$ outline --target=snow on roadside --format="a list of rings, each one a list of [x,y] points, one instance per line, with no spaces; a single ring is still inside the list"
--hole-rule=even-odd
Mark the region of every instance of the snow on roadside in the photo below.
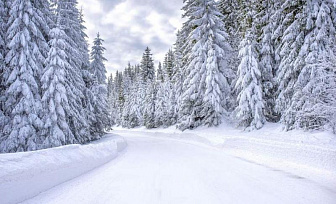
[[[102,139],[86,145],[71,145],[49,149],[30,152],[7,154],[0,154],[0,204],[17,203],[33,197],[46,190],[83,174],[108,162],[118,156],[118,153],[125,149],[127,145],[126,141],[122,137],[110,134]]]
[[[213,128],[201,127],[195,130],[189,130],[182,132],[174,127],[154,129],[149,130],[142,127],[128,130],[130,134],[138,135],[146,131],[146,136],[161,137],[167,137],[186,141],[194,143],[200,143],[212,146],[221,149],[232,156],[240,158],[247,161],[273,168],[293,174],[298,174],[312,180],[332,184],[336,187],[336,137],[333,133],[319,131],[311,132],[307,132],[296,130],[287,132],[283,131],[281,125],[277,124],[267,124],[262,130],[249,132],[236,129],[230,125],[224,124],[219,127]],[[125,130],[115,126],[115,133],[125,134]]]

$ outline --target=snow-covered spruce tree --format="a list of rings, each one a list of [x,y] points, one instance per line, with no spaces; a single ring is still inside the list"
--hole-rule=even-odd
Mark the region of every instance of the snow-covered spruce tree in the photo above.
[[[278,115],[274,112],[275,100],[276,84],[274,79],[274,75],[276,72],[276,65],[274,44],[272,38],[274,28],[274,24],[271,20],[271,16],[274,12],[274,0],[267,0],[265,1],[261,0],[257,2],[258,10],[255,19],[257,19],[258,28],[260,28],[258,39],[260,41],[258,50],[259,54],[259,64],[261,73],[262,81],[263,96],[265,103],[265,109],[264,109],[266,120],[273,122],[278,122]]]
[[[143,55],[141,63],[140,75],[139,88],[139,96],[140,108],[142,116],[140,120],[144,126],[152,127],[154,122],[154,116],[152,115],[153,109],[154,99],[153,101],[155,75],[154,60],[153,61],[151,50],[147,47]]]
[[[105,130],[108,130],[111,126],[110,118],[108,110],[107,97],[107,92],[106,85],[104,84],[98,84],[97,82],[92,86],[92,90],[93,92],[95,97],[94,106],[94,111],[96,118],[96,122],[92,124],[94,129],[94,132],[97,136],[93,139],[97,139],[100,138],[104,133],[105,135]]]
[[[92,59],[91,66],[91,70],[92,74],[96,77],[97,82],[100,84],[106,84],[106,69],[104,63],[106,60],[103,56],[105,49],[102,45],[103,44],[103,40],[100,38],[100,34],[98,33],[96,38],[94,40],[91,53],[91,61]]]
[[[285,122],[287,129],[299,128],[308,129],[323,129],[327,125],[332,127],[335,132],[336,128],[335,124],[336,108],[336,93],[335,89],[336,85],[336,64],[335,46],[336,40],[335,30],[336,22],[336,10],[332,1],[318,0],[309,0],[305,2],[303,13],[305,29],[304,41],[299,54],[299,58],[302,58],[302,68],[299,72],[296,83],[294,84],[293,97],[289,108],[283,116],[283,121]]]
[[[109,110],[110,115],[110,119],[113,126],[116,122],[116,118],[115,99],[115,92],[114,79],[112,74],[111,74],[108,79],[107,84],[107,102]]]
[[[108,76],[107,89],[107,97],[110,98],[111,98],[111,97],[113,94],[114,87],[113,80],[114,80],[113,78],[113,74],[110,74],[109,78]]]
[[[237,99],[238,103],[238,106],[235,111],[235,116],[238,122],[238,125],[248,129],[253,130],[262,128],[265,122],[264,109],[264,103],[262,91],[262,82],[261,73],[258,61],[258,54],[256,48],[257,44],[256,39],[256,28],[253,22],[255,15],[255,11],[253,7],[255,2],[251,1],[244,12],[246,12],[245,20],[244,21],[246,30],[244,34],[244,39],[241,43],[240,48],[240,53],[241,60],[240,64],[238,68],[238,79],[236,84],[236,88],[239,94]]]
[[[115,79],[116,95],[116,104],[117,114],[117,118],[116,120],[118,125],[121,125],[122,121],[122,116],[124,105],[125,100],[123,86],[122,87],[123,81],[123,76],[122,72],[118,72],[117,70]]]
[[[175,64],[174,54],[172,50],[169,50],[165,57],[165,60],[163,70],[164,75],[165,79],[161,86],[162,91],[160,92],[164,95],[161,96],[157,95],[157,100],[159,100],[159,97],[163,100],[166,105],[166,107],[164,111],[165,117],[164,115],[164,119],[162,122],[164,127],[168,127],[174,124],[176,124],[177,120],[177,107],[176,109],[177,104],[176,91],[175,92],[174,80],[173,78],[175,74],[174,68],[175,68],[174,62]]]
[[[143,55],[141,63],[141,70],[140,70],[143,82],[153,82],[155,79],[155,71],[154,64],[151,51],[149,47],[147,47]]]
[[[129,98],[128,104],[129,106],[129,117],[128,128],[133,128],[138,126],[141,124],[140,119],[143,118],[140,108],[140,105],[142,101],[140,101],[139,96],[140,92],[139,89],[139,85],[140,77],[138,68],[135,66],[133,71],[134,77],[132,81],[128,96]]]
[[[44,148],[56,147],[62,145],[74,143],[75,139],[70,129],[66,119],[68,115],[66,111],[69,109],[68,101],[65,86],[65,79],[66,67],[70,66],[66,60],[66,54],[65,49],[69,46],[66,41],[67,36],[61,28],[59,22],[58,22],[56,27],[50,31],[50,35],[51,40],[49,43],[51,47],[46,62],[46,68],[45,68],[41,79],[42,91],[43,118],[42,119],[44,126],[42,133],[42,137],[43,141],[42,146]]]
[[[39,45],[46,43],[41,31],[40,25],[44,24],[43,19],[38,17],[39,11],[30,0],[14,0],[11,5],[9,21],[9,26],[6,37],[8,41],[8,52],[6,56],[6,61],[8,65],[8,71],[6,81],[6,100],[4,109],[10,120],[4,130],[4,139],[1,144],[0,148],[2,152],[14,152],[34,150],[38,149],[39,140],[38,139],[38,133],[42,127],[42,123],[39,116],[41,112],[41,100],[39,82],[39,77],[42,70],[40,70],[43,58],[38,54],[42,52]]]
[[[50,1],[40,0],[33,0],[32,2],[34,6],[35,7],[39,9],[35,12],[38,12],[38,17],[41,18],[40,22],[45,24],[40,24],[39,26],[41,27],[41,31],[44,37],[47,41],[48,42],[50,41],[49,34],[51,29],[55,27],[55,21],[56,17],[55,14],[52,9]],[[44,48],[46,53],[41,53],[45,56],[47,56],[49,51],[49,47],[45,48],[45,45],[39,45],[42,46]]]
[[[181,96],[183,92],[183,79],[184,79],[182,75],[182,49],[183,43],[181,38],[180,31],[178,31],[177,35],[177,39],[174,46],[174,63],[172,80],[174,93],[175,95],[175,100],[173,106],[175,114],[174,113],[175,122],[173,123],[177,123],[179,118],[180,109],[181,101]]]
[[[129,125],[130,107],[131,98],[129,97],[130,95],[130,91],[132,79],[131,65],[129,64],[127,68],[126,67],[123,73],[123,84],[124,96],[125,100],[123,109],[122,118],[122,126],[124,127],[128,127]]]
[[[87,39],[88,37],[85,32],[86,30],[83,11],[81,8],[79,15],[80,38],[78,41],[78,47],[80,60],[81,64],[80,67],[82,72],[82,76],[85,83],[85,86],[83,90],[84,97],[83,104],[83,113],[86,119],[89,129],[90,133],[85,140],[90,141],[94,140],[100,137],[101,132],[95,132],[96,129],[93,124],[97,123],[97,119],[95,113],[95,103],[96,97],[94,93],[93,87],[96,83],[94,75],[93,76],[90,69],[89,52]],[[111,113],[109,108],[108,112],[109,111]]]
[[[221,0],[219,1],[218,2],[218,6],[221,13],[223,14],[222,19],[226,30],[228,34],[228,41],[232,48],[230,57],[228,59],[228,65],[231,69],[236,71],[236,70],[239,65],[239,45],[242,40],[241,29],[242,29],[241,20],[243,3],[247,1],[229,0]],[[234,83],[235,82],[231,83],[232,87],[233,90],[234,88]]]
[[[168,88],[168,83],[169,82],[166,81],[157,83],[157,95],[155,103],[155,126],[157,127],[161,127],[161,126],[165,127],[169,127],[170,125],[170,115],[168,114],[169,106],[169,100],[170,102],[169,94],[170,90]]]
[[[70,117],[67,119],[71,130],[76,138],[76,142],[80,143],[84,143],[90,140],[90,136],[89,125],[87,120],[85,116],[87,112],[83,103],[85,99],[84,93],[85,89],[85,83],[83,79],[83,73],[81,68],[83,60],[83,53],[81,47],[83,41],[79,15],[79,12],[77,8],[77,0],[57,0],[57,11],[61,17],[60,24],[68,38],[66,39],[69,46],[67,49],[68,54],[67,60],[70,65],[69,69],[66,70],[66,85],[65,85],[68,97],[69,109],[69,113]]]
[[[79,14],[80,34],[81,37],[79,41],[78,40],[80,51],[80,57],[82,58],[81,61],[82,63],[81,68],[85,70],[88,70],[90,66],[90,62],[89,60],[90,56],[89,55],[89,51],[87,39],[88,37],[85,31],[86,31],[87,28],[83,25],[85,24],[83,10],[81,9]]]
[[[169,50],[165,57],[164,64],[163,64],[164,76],[165,77],[167,81],[171,81],[173,75],[174,59],[174,55],[172,50]]]
[[[160,61],[158,66],[157,73],[157,78],[158,82],[162,82],[160,83],[164,82],[164,74],[162,69],[162,65]]]
[[[239,4],[240,2],[236,0],[221,0],[219,1],[218,2],[218,6],[219,10],[223,15],[223,20],[228,33],[232,34],[237,33],[238,30],[240,26],[238,21],[237,20],[239,16]]]
[[[279,58],[280,58],[278,71],[277,76],[278,89],[277,94],[276,104],[275,108],[278,113],[282,115],[281,122],[287,126],[291,123],[292,125],[295,116],[290,114],[288,111],[291,104],[295,89],[294,87],[296,83],[299,74],[304,64],[304,60],[302,56],[298,55],[303,45],[305,33],[304,28],[305,27],[304,22],[303,10],[304,10],[304,1],[293,1],[287,0],[282,3],[283,15],[285,16],[282,20],[282,25],[281,25],[283,33],[279,34],[281,37],[281,42],[278,47],[276,53],[279,53]]]
[[[200,125],[215,126],[220,124],[223,116],[231,103],[231,90],[229,82],[234,73],[227,67],[227,58],[231,49],[227,38],[228,36],[224,29],[221,13],[217,10],[216,3],[212,0],[207,0],[203,1],[197,0],[195,1],[188,1],[185,8],[190,18],[189,21],[195,28],[188,37],[186,46],[191,48],[189,53],[184,53],[187,58],[184,73],[188,73],[184,85],[184,91],[182,95],[182,102],[181,109],[182,123],[179,127],[181,130],[194,128]]]
[[[93,75],[87,69],[83,69],[82,72],[82,76],[85,83],[85,88],[83,92],[83,93],[85,97],[83,103],[85,112],[84,116],[86,120],[89,127],[88,127],[90,134],[84,140],[88,141],[94,140],[100,137],[99,133],[96,132],[95,129],[94,125],[97,121],[95,111],[95,104],[96,98],[92,88],[95,84],[96,83]]]
[[[156,93],[157,95],[156,84],[153,82],[147,82],[146,86],[144,110],[144,126],[149,129],[154,128],[155,128],[155,115],[156,109],[155,111]]]
[[[41,86],[40,81],[41,75],[42,77],[42,72],[45,66],[45,61],[48,55],[49,50],[50,48],[48,44],[49,39],[49,35],[51,27],[49,26],[54,26],[55,24],[52,19],[54,14],[52,12],[50,8],[50,3],[49,1],[41,0],[31,0],[32,4],[34,8],[38,8],[34,11],[36,13],[34,17],[36,20],[36,24],[39,28],[41,34],[32,36],[32,41],[36,41],[37,42],[35,47],[34,50],[33,54],[37,61],[36,66],[38,66],[38,70],[40,70],[37,77],[39,79],[37,82],[39,87],[42,87]],[[42,90],[39,88],[40,91]]]
[[[2,133],[3,129],[4,126],[6,122],[5,120],[5,116],[3,113],[3,102],[5,94],[5,88],[4,71],[6,67],[5,61],[6,49],[6,44],[5,42],[7,26],[6,27],[8,17],[7,14],[7,9],[6,5],[4,1],[1,1],[0,4],[0,132]],[[4,134],[1,134],[0,139],[0,144],[2,139],[3,135]]]
[[[95,96],[94,107],[94,111],[96,118],[96,123],[92,124],[95,129],[95,133],[102,135],[106,129],[110,128],[111,124],[108,110],[107,99],[106,75],[106,69],[104,63],[106,60],[103,56],[105,49],[102,45],[103,41],[100,37],[99,32],[95,39],[92,47],[91,56],[92,61],[90,70],[91,69],[95,82],[92,87],[93,92]]]

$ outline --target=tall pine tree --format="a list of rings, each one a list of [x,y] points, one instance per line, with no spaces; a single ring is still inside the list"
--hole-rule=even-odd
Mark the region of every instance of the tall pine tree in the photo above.
[[[66,77],[65,78],[66,69],[70,67],[69,63],[66,60],[67,57],[65,49],[69,47],[66,41],[67,36],[60,27],[60,17],[58,17],[58,22],[56,27],[50,31],[50,36],[51,40],[50,43],[51,47],[46,62],[46,68],[45,68],[41,79],[42,89],[43,119],[44,129],[42,134],[43,144],[43,148],[48,148],[74,143],[75,139],[71,131],[67,122],[68,113],[65,111],[69,109],[68,100],[65,87],[65,83]]]
[[[104,134],[104,131],[108,129],[111,125],[107,102],[107,98],[106,75],[106,69],[104,63],[106,60],[103,55],[105,50],[102,44],[103,40],[100,37],[99,32],[95,39],[92,47],[91,56],[92,61],[91,64],[91,70],[95,80],[95,82],[92,87],[93,92],[95,96],[94,107],[94,111],[96,118],[95,124],[91,124],[95,129],[95,133]]]
[[[5,128],[5,139],[1,144],[1,150],[5,152],[11,152],[35,150],[38,149],[38,133],[42,126],[40,118],[41,108],[41,99],[39,83],[39,79],[44,58],[39,54],[44,52],[40,50],[46,42],[41,30],[43,29],[40,25],[46,24],[43,18],[39,18],[40,9],[34,6],[33,1],[27,0],[14,0],[11,5],[9,21],[9,27],[7,32],[8,46],[9,50],[6,56],[6,61],[9,66],[6,81],[6,101],[5,106],[6,114],[10,117],[10,121]]]
[[[67,118],[69,126],[75,137],[76,141],[80,143],[84,143],[90,139],[89,125],[85,115],[86,111],[87,112],[83,103],[84,99],[85,83],[83,79],[82,70],[82,62],[83,58],[81,50],[81,46],[83,42],[82,33],[81,29],[79,12],[77,8],[77,0],[58,0],[57,3],[57,10],[61,18],[60,25],[63,29],[67,37],[66,41],[70,45],[67,49],[68,54],[67,60],[70,66],[66,71],[66,88],[68,96],[69,110],[67,110],[69,113],[69,117]]]
[[[202,124],[210,126],[215,126],[220,124],[224,113],[232,100],[231,94],[230,81],[233,76],[233,72],[227,67],[227,61],[231,48],[228,42],[228,36],[224,28],[223,22],[221,21],[222,15],[217,9],[215,1],[210,0],[204,1],[188,1],[185,8],[190,20],[188,22],[195,26],[187,40],[186,47],[190,47],[190,53],[187,54],[188,59],[183,72],[188,74],[184,83],[184,91],[182,95],[182,103],[181,107],[182,121],[181,129],[194,128]]]
[[[240,48],[240,53],[241,60],[240,64],[238,68],[238,79],[236,85],[236,87],[239,93],[238,96],[238,106],[236,110],[236,117],[238,121],[238,125],[251,130],[258,129],[262,128],[265,122],[264,111],[264,105],[261,73],[258,60],[257,43],[256,41],[257,31],[256,23],[254,22],[256,13],[256,2],[252,1],[247,3],[244,10],[245,14],[244,25],[246,30],[244,32],[244,39],[241,43]]]

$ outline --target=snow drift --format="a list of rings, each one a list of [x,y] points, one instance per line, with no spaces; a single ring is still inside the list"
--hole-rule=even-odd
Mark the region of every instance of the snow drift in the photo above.
[[[127,145],[126,141],[122,137],[114,135],[108,135],[101,140],[85,145],[71,145],[55,148],[31,152],[8,154],[0,154],[0,190],[1,194],[0,199],[0,204],[11,203],[17,203],[33,197],[46,190],[81,175],[114,159]]]

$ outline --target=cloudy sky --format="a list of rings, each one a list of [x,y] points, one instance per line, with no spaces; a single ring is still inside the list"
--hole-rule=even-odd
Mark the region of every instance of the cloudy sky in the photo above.
[[[100,32],[101,36],[105,41],[105,46],[107,50],[105,55],[108,60],[106,64],[109,73],[124,69],[128,62],[134,63],[138,63],[141,59],[142,54],[147,46],[151,47],[156,62],[163,60],[165,54],[175,41],[175,34],[182,24],[181,16],[182,0],[78,0],[79,6],[83,8],[84,12],[87,30],[91,43],[97,32]]]

